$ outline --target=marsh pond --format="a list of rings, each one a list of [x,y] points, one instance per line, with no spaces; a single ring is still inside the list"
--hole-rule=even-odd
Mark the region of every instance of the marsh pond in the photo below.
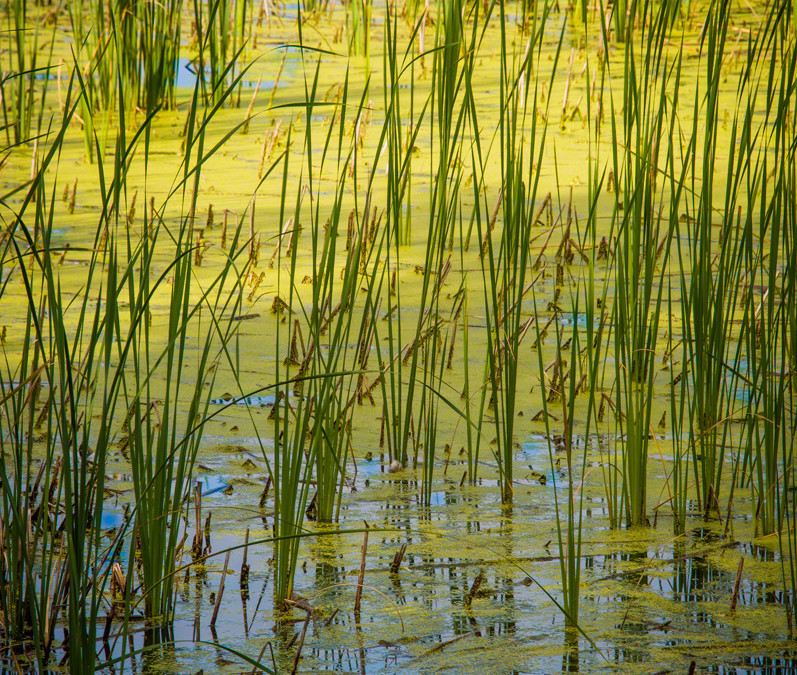
[[[797,382],[797,8],[792,0],[594,0],[306,0],[2,1],[0,21],[0,671],[12,673],[716,673],[796,673],[797,487],[794,462]]]

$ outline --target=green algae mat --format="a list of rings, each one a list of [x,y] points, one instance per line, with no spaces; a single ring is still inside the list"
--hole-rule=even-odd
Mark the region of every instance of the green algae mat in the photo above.
[[[300,2],[86,0],[56,4],[7,0],[0,9],[0,352],[0,660],[3,672],[270,673],[783,673],[793,671],[797,547],[794,448],[797,384],[797,14],[792,2],[519,2],[307,0]]]

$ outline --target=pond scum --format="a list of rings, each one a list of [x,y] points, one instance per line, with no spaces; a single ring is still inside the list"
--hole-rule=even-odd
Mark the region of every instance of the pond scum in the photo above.
[[[797,6],[790,0],[597,2],[458,0],[302,0],[298,5],[237,0],[85,0],[63,3],[4,0],[1,14],[0,230],[0,668],[5,672],[628,672],[792,672],[797,582],[797,487],[793,462],[797,385]]]

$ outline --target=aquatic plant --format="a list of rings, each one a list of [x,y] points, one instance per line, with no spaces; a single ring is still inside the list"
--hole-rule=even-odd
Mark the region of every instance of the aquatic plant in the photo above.
[[[87,65],[96,75],[85,80],[88,93],[86,104],[92,110],[112,110],[119,96],[124,113],[129,113],[135,105],[148,112],[159,106],[173,107],[175,103],[175,86],[180,53],[182,0],[171,0],[155,3],[140,3],[127,0],[83,0],[66,5],[76,45],[75,54],[76,68],[83,70]]]
[[[411,204],[412,154],[432,97],[431,93],[416,117],[415,110],[415,68],[417,57],[413,57],[413,43],[419,27],[416,27],[403,54],[398,52],[398,18],[394,17],[392,21],[385,21],[385,51],[383,60],[384,102],[385,119],[382,132],[387,154],[386,201],[384,233],[384,273],[387,282],[381,285],[382,300],[374,309],[372,319],[375,341],[387,340],[387,353],[383,356],[381,349],[375,350],[380,374],[374,384],[378,384],[381,395],[383,438],[380,445],[387,444],[388,459],[404,466],[407,461],[406,430],[412,423],[412,411],[405,403],[408,391],[415,388],[415,380],[406,378],[407,366],[404,358],[401,285],[397,280],[403,255],[402,248],[410,243],[412,208]],[[386,335],[380,331],[378,307],[384,304],[388,307],[384,319],[387,324]],[[409,87],[409,111],[401,95],[403,86]]]
[[[171,659],[173,626],[190,591],[177,576],[208,573],[204,549],[185,563],[194,468],[219,399],[246,406],[240,452],[260,449],[243,486],[267,479],[259,507],[235,502],[236,517],[260,517],[273,560],[257,571],[275,598],[258,609],[279,624],[280,659],[301,662],[284,609],[316,610],[300,597],[303,540],[329,528],[307,521],[344,522],[366,489],[381,481],[379,520],[399,527],[413,547],[455,503],[493,515],[510,543],[519,503],[552,511],[541,564],[551,563],[543,592],[564,619],[567,670],[582,661],[577,634],[589,612],[583,588],[596,561],[583,534],[592,508],[604,509],[607,527],[659,525],[672,512],[674,534],[700,538],[692,523],[729,535],[738,530],[777,538],[788,621],[795,618],[794,355],[797,351],[794,104],[797,63],[792,2],[775,2],[741,24],[728,4],[622,3],[562,8],[553,3],[404,3],[345,3],[332,29],[320,20],[338,15],[330,2],[304,2],[264,28],[240,0],[151,3],[90,0],[52,8],[9,0],[4,8],[3,124],[0,274],[3,364],[0,368],[0,582],[0,638],[4,668],[51,669],[55,657],[76,672],[137,663],[135,620],[147,619],[142,651]],[[454,571],[466,557],[445,563],[466,622],[452,609],[457,636],[478,634],[480,593],[502,594],[509,613],[519,597],[510,578],[478,590],[486,574]],[[423,542],[403,566],[404,546],[390,566],[390,592],[401,597],[401,575],[442,561]],[[251,66],[259,79],[245,116],[237,108],[257,38],[284,45]],[[518,475],[529,434],[543,439],[551,472]],[[370,25],[383,29],[380,72],[370,73]],[[353,625],[360,630],[365,566],[382,551],[362,555]],[[336,550],[335,598],[344,597],[346,555]],[[237,163],[234,189],[219,190],[212,175]],[[195,77],[193,90],[177,90],[176,69],[187,62]],[[272,66],[276,71],[268,104],[256,97]],[[466,528],[483,536],[494,524],[474,514]],[[127,510],[113,530],[105,522],[118,502]],[[586,136],[586,162],[565,143]],[[179,166],[172,184],[159,170],[171,162]],[[260,262],[261,243],[275,247],[267,266]],[[54,191],[74,166],[59,205]],[[214,210],[225,219],[216,248]],[[222,381],[234,397],[210,398]],[[239,434],[218,415],[219,434]],[[315,583],[328,592],[324,560]],[[391,514],[395,493],[410,506]],[[69,633],[63,648],[54,637],[62,625]],[[507,545],[506,562],[526,554]]]
[[[521,344],[537,314],[526,316],[523,300],[535,281],[528,281],[531,274],[531,238],[536,221],[537,191],[545,149],[546,129],[538,130],[539,68],[532,67],[548,21],[548,13],[545,9],[539,18],[534,17],[531,33],[522,55],[512,53],[506,28],[506,16],[501,6],[501,56],[500,99],[502,103],[499,121],[502,184],[500,198],[502,217],[499,242],[494,243],[495,215],[484,224],[478,214],[476,220],[482,248],[482,273],[484,280],[487,327],[487,374],[491,404],[494,409],[497,446],[496,452],[503,501],[511,502],[513,498],[514,431],[519,368],[522,361]],[[552,71],[556,70],[559,53],[558,48]],[[527,109],[532,119],[527,121]],[[532,87],[532,74],[536,77]]]
[[[646,9],[642,23],[646,28],[641,37],[643,60],[638,64],[633,39],[629,39],[624,59],[623,110],[622,131],[616,129],[612,120],[612,137],[622,138],[621,147],[614,145],[613,172],[617,182],[617,196],[612,228],[618,238],[614,252],[615,288],[612,314],[614,343],[617,421],[622,441],[622,482],[620,498],[628,525],[644,525],[647,521],[647,462],[655,377],[653,362],[658,343],[665,274],[683,186],[673,174],[675,149],[672,144],[676,119],[674,108],[667,95],[668,90],[678,91],[680,61],[669,67],[664,58],[664,42],[667,37],[667,14],[663,7]],[[661,182],[670,186],[668,204],[662,204]],[[661,156],[671,173],[660,174]],[[620,515],[620,505],[615,501],[614,513]],[[647,22],[647,11],[655,12]]]
[[[349,53],[355,56],[364,56],[368,65],[370,61],[370,40],[373,6],[373,0],[353,0],[346,4],[346,10],[347,18],[346,22],[349,46]]]
[[[194,66],[197,78],[200,82],[203,98],[214,103],[225,101],[230,105],[240,105],[240,86],[241,62],[246,40],[247,12],[246,3],[241,0],[212,0],[208,2],[193,1],[194,24],[197,50]],[[234,79],[237,83],[237,96],[228,96],[227,88]]]
[[[112,318],[118,295],[115,274],[100,275],[103,266],[114,259],[112,251],[104,247],[89,252],[86,292],[77,304],[60,289],[57,268],[60,253],[53,241],[55,191],[46,180],[48,170],[53,166],[78,103],[69,97],[52,147],[37,156],[37,171],[3,238],[0,297],[8,307],[12,292],[11,281],[18,278],[23,290],[17,300],[19,354],[3,347],[3,367],[0,371],[1,412],[0,417],[0,468],[2,475],[2,500],[0,510],[1,573],[5,589],[1,601],[3,649],[18,649],[29,664],[43,670],[53,652],[56,623],[65,619],[70,629],[69,649],[77,667],[93,671],[97,620],[106,578],[94,579],[94,572],[115,556],[115,547],[104,548],[99,525],[103,505],[104,467],[103,445],[110,437],[108,419],[113,416],[119,392],[118,380],[112,373],[114,323],[104,321],[109,306]],[[99,430],[91,413],[99,413]],[[8,208],[7,196],[1,203]]]
[[[725,220],[715,249],[713,229],[715,220],[714,181],[718,118],[717,102],[720,83],[720,64],[727,33],[728,13],[721,5],[710,13],[705,32],[706,91],[695,95],[695,122],[691,137],[703,139],[702,162],[699,186],[693,185],[689,214],[694,214],[687,234],[689,257],[681,271],[681,285],[690,291],[682,297],[685,354],[684,362],[690,365],[692,386],[684,392],[694,409],[690,411],[690,445],[693,449],[697,483],[698,506],[704,502],[707,511],[714,506],[708,503],[719,495],[726,437],[727,421],[734,412],[726,408],[735,393],[728,388],[727,368],[739,369],[738,361],[732,367],[731,333],[748,239],[738,222],[734,225],[742,178],[751,159],[741,152],[736,163],[732,152],[728,162],[727,186],[722,211]],[[750,130],[749,121],[742,119],[742,134]],[[735,124],[731,136],[731,146],[735,148]],[[704,109],[698,113],[699,100],[704,100]]]
[[[26,0],[6,0],[5,11],[10,20],[6,33],[2,75],[0,79],[0,101],[3,115],[2,126],[9,148],[16,144],[33,142],[32,134],[41,134],[49,81],[49,71],[52,67],[52,59],[55,31],[55,26],[43,46],[49,45],[49,53],[41,54],[40,35],[42,29],[38,22],[30,22]],[[47,59],[44,66],[39,65],[43,56]],[[41,87],[37,86],[37,79],[43,82]]]

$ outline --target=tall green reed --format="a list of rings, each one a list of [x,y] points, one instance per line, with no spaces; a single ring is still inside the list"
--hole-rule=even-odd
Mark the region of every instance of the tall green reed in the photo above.
[[[531,278],[531,241],[536,223],[536,200],[545,147],[546,129],[538,130],[539,70],[533,67],[535,55],[539,61],[539,51],[548,18],[547,7],[539,17],[534,15],[530,35],[523,55],[512,53],[505,12],[502,6],[499,14],[501,29],[501,68],[499,84],[501,107],[498,127],[501,158],[501,190],[500,197],[502,217],[499,242],[494,242],[494,218],[484,223],[478,210],[476,216],[479,239],[482,244],[481,261],[484,284],[487,339],[486,369],[497,440],[497,458],[503,502],[513,501],[514,429],[516,414],[518,380],[522,362],[521,343],[535,317],[526,315],[524,301],[534,282]],[[555,72],[562,38],[562,32],[551,72]],[[535,76],[534,95],[530,98],[532,74]],[[529,121],[526,110],[531,110]]]
[[[746,483],[757,452],[751,435],[759,424],[751,405],[751,374],[757,367],[747,338],[756,308],[752,284],[762,256],[754,242],[754,208],[766,174],[766,161],[762,159],[761,140],[766,136],[768,121],[757,122],[758,96],[763,84],[761,72],[765,73],[771,89],[773,73],[767,66],[761,67],[760,55],[768,53],[773,20],[778,11],[767,14],[760,28],[748,41],[746,56],[739,75],[729,139],[717,140],[730,115],[721,123],[719,113],[720,88],[726,77],[723,57],[729,19],[726,6],[716,5],[710,9],[701,38],[701,57],[705,64],[705,73],[700,75],[694,101],[694,121],[689,138],[689,148],[702,147],[701,162],[687,161],[685,173],[692,174],[685,212],[678,221],[678,240],[684,243],[677,248],[683,325],[682,362],[678,373],[673,369],[673,391],[671,411],[675,449],[675,474],[676,532],[684,531],[689,483],[695,482],[698,508],[707,515],[718,512],[721,487],[728,484],[729,458],[732,464],[727,520],[729,526],[735,486]],[[715,177],[725,162],[724,193],[720,201],[715,194]],[[743,413],[754,422],[738,435],[734,432]],[[717,146],[730,148],[726,159],[717,159]],[[728,449],[738,444],[737,457],[728,457]],[[741,330],[736,328],[740,311],[744,317]],[[675,335],[671,320],[670,336]]]
[[[365,392],[365,373],[372,344],[376,337],[375,317],[385,273],[379,269],[385,230],[380,235],[377,211],[370,198],[379,157],[375,157],[367,175],[364,202],[355,191],[354,207],[346,221],[343,210],[351,175],[352,186],[359,181],[361,129],[369,112],[367,82],[357,105],[351,106],[348,72],[320,151],[320,164],[317,168],[311,159],[315,154],[313,116],[320,103],[317,90],[320,61],[311,80],[305,86],[304,116],[306,121],[302,151],[308,162],[302,173],[307,181],[298,192],[289,224],[289,244],[284,254],[281,240],[277,245],[280,280],[284,265],[288,266],[286,318],[301,313],[305,350],[299,357],[296,332],[292,335],[282,376],[277,367],[277,378],[282,382],[275,406],[275,449],[273,467],[275,494],[275,556],[277,567],[275,598],[278,603],[291,599],[302,524],[306,515],[323,522],[337,520],[351,442],[352,422],[356,404],[371,395]],[[303,298],[296,280],[303,220],[309,219],[309,254],[313,271],[309,302]],[[329,215],[325,218],[321,208],[319,179],[330,156],[339,174]],[[351,107],[355,117],[350,149],[343,146]],[[282,220],[286,208],[287,164],[283,176]],[[316,493],[309,499],[311,476],[315,478]],[[345,251],[338,248],[345,231]],[[388,131],[383,126],[382,141]],[[303,208],[304,198],[311,204]]]
[[[300,376],[310,376],[308,380],[298,383],[301,393],[310,403],[302,409],[308,417],[308,449],[310,461],[315,463],[316,492],[315,501],[317,520],[324,522],[337,520],[351,440],[352,420],[361,380],[358,370],[366,367],[375,283],[380,278],[376,269],[370,274],[366,274],[374,249],[377,225],[375,208],[372,216],[370,196],[370,179],[365,200],[360,207],[357,200],[347,222],[343,217],[343,207],[350,169],[354,185],[358,179],[357,156],[358,133],[353,133],[352,146],[347,154],[343,154],[343,141],[347,118],[349,78],[347,73],[341,98],[337,144],[337,167],[339,175],[329,216],[324,219],[320,210],[319,185],[313,164],[307,161],[308,191],[311,203],[310,252],[314,272],[309,313],[305,312],[309,350],[301,363]],[[316,96],[315,80],[312,89],[306,92],[307,108],[306,157],[313,156],[311,122]],[[330,124],[323,148],[319,177],[330,150],[334,150],[334,124]],[[368,85],[365,86],[356,109],[357,126],[367,112]],[[338,247],[344,223],[347,227],[345,252],[339,252]],[[357,299],[364,292],[364,307]],[[299,247],[293,246],[292,261]],[[371,172],[371,179],[376,168],[376,161]],[[350,344],[356,336],[356,347]],[[342,254],[343,267],[339,272]]]
[[[441,315],[440,300],[444,284],[451,268],[449,242],[454,234],[460,184],[462,180],[461,157],[461,140],[465,129],[466,109],[460,94],[465,71],[473,62],[462,58],[465,40],[462,2],[440,4],[439,21],[436,27],[436,49],[433,56],[431,107],[432,130],[431,136],[436,165],[434,184],[430,192],[429,219],[425,240],[425,253],[421,269],[422,279],[416,327],[411,341],[404,351],[403,362],[409,365],[404,418],[397,449],[398,462],[408,463],[411,438],[414,446],[413,464],[417,463],[422,437],[424,478],[422,494],[424,503],[428,505],[431,499],[431,482],[435,456],[440,380],[445,361],[444,348],[446,341],[443,335],[444,321]]]
[[[612,115],[612,135],[623,140],[614,146],[613,172],[617,180],[617,196],[612,226],[617,238],[614,254],[615,288],[613,311],[617,421],[621,436],[621,487],[614,497],[613,512],[618,515],[623,508],[627,525],[644,525],[647,521],[647,463],[655,378],[654,358],[658,344],[665,274],[685,179],[675,176],[676,158],[673,142],[681,67],[679,57],[670,65],[665,56],[665,43],[668,37],[668,15],[665,5],[658,8],[645,8],[641,22],[645,29],[640,40],[643,61],[638,64],[634,42],[631,38],[625,51],[624,67],[622,131],[618,130]],[[669,91],[676,92],[671,101]]]
[[[69,575],[66,567],[59,562],[63,544],[56,527],[62,491],[58,452],[59,403],[70,405],[70,398],[59,395],[56,387],[57,369],[52,324],[44,318],[50,315],[50,300],[54,305],[60,298],[49,298],[45,262],[40,267],[28,262],[41,256],[39,249],[48,237],[50,204],[42,176],[38,176],[28,196],[38,195],[32,214],[26,214],[29,204],[22,204],[15,225],[7,229],[0,260],[0,302],[10,303],[14,293],[12,282],[23,283],[24,295],[16,301],[25,309],[24,320],[17,323],[20,336],[7,335],[8,343],[21,345],[20,353],[15,354],[3,347],[4,366],[0,372],[0,392],[2,407],[0,418],[0,467],[2,471],[2,500],[0,504],[0,574],[5,590],[0,601],[3,623],[3,649],[29,654],[28,660],[42,669],[46,666],[53,644],[55,628]],[[71,402],[80,409],[80,400]]]
[[[3,470],[2,531],[4,554],[3,576],[9,592],[3,595],[4,639],[8,648],[17,649],[21,644],[41,670],[45,669],[52,651],[55,626],[62,621],[68,630],[67,652],[72,672],[93,672],[96,663],[97,627],[108,582],[108,571],[124,544],[119,536],[107,544],[100,525],[104,513],[106,452],[113,442],[115,413],[120,402],[125,361],[119,357],[117,338],[120,296],[117,249],[108,227],[115,206],[101,174],[102,204],[92,247],[81,252],[87,255],[83,292],[78,298],[61,288],[59,263],[62,248],[55,230],[55,186],[46,189],[46,177],[52,169],[57,176],[58,159],[69,125],[87,91],[81,87],[73,102],[73,87],[70,83],[63,118],[39,164],[32,186],[8,227],[0,260],[5,273],[0,301],[14,303],[9,284],[12,277],[21,280],[26,318],[22,323],[22,344],[18,360],[6,351],[0,383],[3,392],[0,437]],[[117,186],[126,167],[117,165],[114,181]],[[41,473],[31,482],[36,463]]]
[[[349,54],[357,56],[364,56],[366,60],[366,70],[370,71],[370,37],[373,8],[373,0],[353,0],[346,5]]]
[[[681,287],[688,291],[682,298],[685,352],[683,361],[689,364],[691,386],[684,392],[690,402],[690,445],[693,449],[697,483],[698,506],[718,497],[725,459],[725,448],[734,399],[734,390],[729,388],[728,368],[738,371],[739,363],[732,364],[731,348],[733,343],[732,328],[748,238],[737,218],[736,209],[750,157],[743,151],[736,156],[737,138],[735,122],[731,132],[724,201],[721,206],[723,218],[718,240],[714,241],[716,210],[714,194],[717,140],[719,122],[718,103],[722,63],[728,23],[728,9],[721,5],[710,11],[704,32],[705,92],[695,93],[695,119],[691,138],[702,139],[701,166],[694,168],[691,195],[693,220],[688,222],[689,255],[687,269],[681,271]],[[740,141],[742,149],[749,148],[750,121],[743,118]],[[700,169],[699,182],[694,174]]]
[[[407,390],[415,387],[415,382],[406,380],[406,368],[402,353],[402,296],[401,285],[397,280],[402,258],[402,246],[408,244],[412,209],[410,196],[412,153],[431,99],[431,93],[416,119],[414,115],[414,65],[417,57],[413,58],[412,47],[418,29],[417,25],[403,54],[399,52],[397,17],[385,22],[385,50],[383,58],[384,100],[385,118],[382,141],[387,147],[387,204],[385,220],[385,274],[390,276],[382,290],[388,293],[382,302],[388,307],[385,317],[387,335],[380,335],[379,317],[375,307],[373,323],[377,345],[382,338],[387,340],[387,355],[383,356],[381,348],[376,350],[380,375],[379,380],[382,402],[382,421],[390,460],[395,459],[405,466],[407,457],[403,434],[412,415],[411,409],[404,405]],[[409,111],[401,97],[402,86],[406,83],[409,88]]]
[[[147,112],[159,107],[172,108],[175,104],[175,90],[180,52],[182,0],[170,0],[154,3],[142,3],[129,0],[84,0],[67,5],[72,30],[78,51],[75,55],[78,69],[90,68],[94,76],[85,78],[88,91],[87,104],[92,110],[112,110],[116,96],[121,96],[125,110],[129,113],[137,106]]]
[[[588,457],[595,447],[599,421],[596,395],[603,385],[605,355],[601,356],[606,328],[602,308],[606,306],[608,283],[599,288],[596,272],[602,253],[597,241],[599,202],[605,185],[606,169],[600,170],[601,160],[598,150],[601,132],[601,120],[588,106],[586,118],[589,126],[590,161],[588,177],[588,211],[582,232],[572,203],[568,204],[568,218],[562,247],[564,255],[557,255],[557,265],[568,267],[570,310],[566,312],[557,304],[566,302],[560,293],[565,282],[564,270],[560,281],[558,270],[552,320],[557,325],[552,365],[545,366],[543,329],[535,322],[538,377],[555,498],[556,529],[563,597],[562,607],[568,628],[579,628],[582,556],[583,505]],[[564,517],[559,502],[559,468],[565,468],[567,485]],[[611,466],[604,466],[604,481],[617,480]],[[561,433],[553,433],[551,420],[561,420]],[[540,317],[533,285],[535,317]],[[581,253],[578,262],[573,247]],[[570,237],[575,224],[575,240]],[[576,275],[569,270],[575,263]],[[565,461],[564,467],[560,461],[563,452]],[[580,458],[575,455],[580,446]],[[569,630],[568,639],[574,637]],[[605,67],[600,78],[605,77]],[[586,396],[586,411],[583,401]]]
[[[234,233],[229,253],[213,273],[199,284],[194,266],[194,218],[202,168],[230,136],[240,130],[244,121],[227,132],[222,141],[206,149],[205,141],[209,126],[237,83],[235,79],[224,91],[224,95],[210,110],[200,107],[199,83],[195,86],[189,113],[181,172],[156,215],[157,221],[147,225],[138,239],[128,228],[125,237],[128,270],[122,280],[128,303],[127,323],[118,328],[130,362],[130,371],[124,373],[127,438],[136,507],[134,529],[137,542],[146,616],[168,628],[174,613],[173,574],[178,562],[179,526],[191,488],[193,466],[201,441],[220,355],[227,350],[239,324],[233,320],[242,302],[242,271],[236,259],[245,249],[239,245],[240,232]],[[158,244],[163,231],[174,248],[165,271],[154,280],[150,273],[156,258],[166,245]],[[149,322],[153,304],[163,299],[168,308],[166,325],[161,333]],[[168,227],[163,217],[172,199],[179,195],[182,213],[175,227]],[[191,378],[186,380],[183,368],[190,357],[194,366]],[[145,158],[150,152],[149,134],[144,145]],[[130,572],[134,569],[131,555]]]
[[[44,116],[46,97],[50,79],[50,72],[56,32],[54,27],[49,40],[49,57],[45,66],[38,65],[42,56],[40,48],[40,22],[31,16],[27,0],[6,0],[5,11],[9,21],[5,38],[6,47],[3,51],[3,71],[0,77],[0,100],[2,104],[2,125],[8,146],[32,141],[32,133],[41,133]],[[37,113],[37,99],[40,108]]]
[[[784,438],[781,462],[784,473],[780,508],[783,515],[779,536],[784,584],[785,589],[790,592],[789,623],[791,629],[797,622],[797,523],[794,518],[797,513],[797,482],[794,470],[794,436],[797,429],[797,367],[794,362],[797,351],[797,235],[797,167],[794,144],[786,150],[786,128],[796,129],[797,121],[792,103],[792,117],[787,126],[785,113],[788,108],[781,108],[784,114],[781,132],[784,143],[781,147],[787,162],[780,175],[780,186],[782,190],[782,212],[784,219],[784,239],[782,298],[784,328],[781,335],[783,342],[781,363],[784,370],[791,364],[783,398],[785,409],[784,422],[786,429]],[[793,14],[790,20],[794,37],[782,57],[785,70],[789,70],[782,80],[785,92],[789,92],[786,82],[792,83],[791,94],[794,94],[795,69],[797,65],[797,14]]]
[[[241,65],[246,39],[246,30],[248,19],[246,4],[243,0],[212,0],[205,2],[194,0],[193,5],[197,52],[194,64],[197,79],[202,83],[202,93],[206,100],[215,103],[224,100],[231,106],[240,104],[240,93],[241,83],[238,76],[241,72]],[[230,82],[238,79],[238,96],[226,96],[226,89]]]
[[[293,587],[303,523],[308,510],[310,485],[315,466],[317,479],[316,510],[322,520],[332,520],[339,481],[345,470],[344,454],[347,449],[347,419],[324,420],[325,413],[342,409],[343,394],[335,386],[340,382],[325,366],[335,362],[335,355],[327,362],[322,352],[323,333],[328,319],[333,320],[331,300],[335,268],[337,238],[345,180],[338,182],[329,233],[323,226],[315,194],[315,172],[311,159],[313,155],[313,116],[317,101],[319,61],[310,82],[305,79],[305,101],[291,105],[304,109],[306,123],[302,149],[307,161],[307,192],[310,196],[310,208],[305,208],[304,166],[300,164],[299,185],[290,219],[286,220],[291,198],[288,183],[289,157],[285,154],[279,222],[286,222],[283,232],[288,236],[287,250],[283,251],[282,236],[277,243],[277,296],[281,299],[287,285],[287,300],[275,313],[277,324],[275,380],[280,383],[274,406],[274,452],[271,472],[274,486],[275,581],[274,588],[275,602],[281,607],[293,597]],[[313,263],[312,305],[307,313],[296,283],[302,220],[309,213],[311,220],[311,243]],[[282,332],[278,328],[299,312],[304,314],[309,332],[306,351],[300,361],[295,342],[290,344],[287,358],[282,362]],[[340,122],[338,151],[342,142],[348,92],[347,86],[344,91]],[[322,166],[330,147],[334,125],[330,124],[323,151]],[[299,372],[292,376],[290,367],[300,365]],[[324,399],[317,398],[320,388],[324,390]],[[307,55],[302,48],[303,64]],[[289,131],[288,148],[292,144]]]
[[[444,20],[437,26],[439,46],[435,48],[432,90],[416,121],[412,117],[414,96],[410,99],[410,130],[402,134],[402,105],[399,83],[406,72],[412,75],[416,58],[411,58],[412,42],[419,29],[417,24],[399,65],[395,22],[387,24],[387,56],[383,62],[386,90],[387,119],[383,134],[388,150],[388,206],[386,236],[387,267],[392,275],[388,285],[388,360],[378,353],[383,403],[383,420],[387,433],[390,456],[406,467],[412,450],[413,463],[417,462],[423,436],[424,499],[427,504],[431,497],[431,479],[436,441],[436,419],[444,343],[439,301],[443,285],[450,270],[450,257],[446,255],[453,232],[458,186],[462,176],[452,168],[457,161],[454,156],[463,128],[463,108],[457,97],[462,81],[460,60],[463,38],[462,7],[455,3],[447,6]],[[409,217],[408,186],[412,150],[428,107],[437,123],[436,180],[430,195],[429,214],[423,263],[418,268],[422,276],[418,316],[408,343],[402,345],[401,290],[395,279],[401,257],[401,246],[407,239],[404,225]]]
[[[792,165],[794,154],[791,111],[795,93],[793,78],[797,64],[794,42],[785,38],[789,34],[782,7],[773,7],[770,15],[773,33],[765,33],[770,43],[772,57],[767,69],[765,116],[768,122],[768,143],[763,145],[761,162],[764,175],[757,193],[759,254],[752,258],[751,278],[747,293],[742,330],[744,336],[750,379],[750,398],[751,414],[748,427],[749,456],[744,459],[745,471],[752,475],[752,489],[757,530],[763,533],[781,531],[788,501],[785,485],[793,484],[794,417],[792,372],[794,359],[794,313],[789,304],[794,298],[794,269],[791,265],[794,255],[794,174]],[[773,39],[774,32],[785,39],[779,42]]]

